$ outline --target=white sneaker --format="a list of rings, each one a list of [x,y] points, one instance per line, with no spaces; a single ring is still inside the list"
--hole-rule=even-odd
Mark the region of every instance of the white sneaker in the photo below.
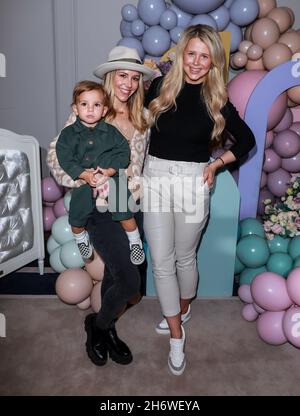
[[[160,323],[159,322],[155,328],[155,331],[159,334],[169,334],[170,332],[167,320],[164,317]],[[191,307],[189,303],[188,309],[186,313],[181,315],[181,323],[184,324],[190,320],[191,318]]]
[[[172,373],[173,374],[178,376],[182,374],[185,370],[186,362],[184,350],[185,342],[185,332],[182,325],[181,324],[182,334],[182,338],[180,339],[170,338],[170,350],[168,358],[168,364],[169,368]]]

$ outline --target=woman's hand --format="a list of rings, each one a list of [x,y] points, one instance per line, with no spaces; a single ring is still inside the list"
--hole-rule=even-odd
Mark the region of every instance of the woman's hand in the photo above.
[[[208,164],[204,170],[203,176],[203,180],[205,184],[206,182],[210,190],[211,189],[212,189],[214,185],[215,177],[216,170],[224,166],[223,162],[219,159],[218,158],[213,161],[213,162]]]
[[[204,168],[203,179],[204,183],[208,183],[207,184],[210,190],[214,186],[215,174],[217,169],[213,164],[209,164]]]

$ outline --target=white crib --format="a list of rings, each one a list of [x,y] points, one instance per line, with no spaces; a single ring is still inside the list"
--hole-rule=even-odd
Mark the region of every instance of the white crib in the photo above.
[[[39,274],[44,274],[44,240],[41,191],[41,178],[39,145],[36,139],[30,136],[19,135],[8,130],[0,129],[0,278],[20,268],[38,258]]]

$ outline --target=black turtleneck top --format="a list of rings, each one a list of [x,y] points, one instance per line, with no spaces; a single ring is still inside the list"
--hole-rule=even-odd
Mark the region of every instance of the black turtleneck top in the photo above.
[[[180,161],[201,162],[208,162],[211,153],[209,144],[214,123],[208,113],[201,92],[202,84],[195,84],[185,83],[183,88],[176,99],[177,109],[173,108],[164,113],[159,116],[157,124],[158,128],[154,125],[151,130],[149,154],[156,157],[164,159]],[[221,112],[226,121],[226,125],[225,129],[233,136],[235,142],[229,150],[233,153],[237,160],[244,156],[254,147],[255,143],[254,135],[249,127],[241,118],[232,103],[228,100]],[[151,84],[146,97],[146,108],[151,101],[159,95],[160,88],[163,78],[158,76]]]

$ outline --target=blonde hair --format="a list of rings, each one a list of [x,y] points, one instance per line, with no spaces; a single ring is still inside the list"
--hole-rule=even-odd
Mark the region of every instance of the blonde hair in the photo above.
[[[225,64],[225,51],[220,37],[217,31],[209,26],[199,24],[187,28],[183,33],[181,38],[176,47],[176,58],[171,68],[164,78],[160,90],[159,96],[152,101],[149,106],[150,114],[150,124],[156,124],[158,119],[161,114],[176,106],[176,98],[184,86],[185,80],[185,74],[183,68],[183,55],[188,43],[191,39],[198,38],[208,47],[211,59],[211,67],[204,80],[201,93],[209,115],[214,122],[214,127],[211,136],[211,142],[213,146],[218,145],[221,141],[221,135],[225,127],[225,120],[220,111],[225,104],[228,97],[225,84],[223,71]]]
[[[75,86],[73,90],[72,100],[72,104],[70,105],[76,105],[78,101],[80,95],[84,92],[92,91],[95,90],[99,92],[103,95],[103,105],[106,106],[108,105],[108,97],[106,92],[103,86],[100,84],[96,82],[88,80],[82,80],[84,81],[79,81]]]
[[[144,115],[144,88],[142,75],[139,80],[139,85],[137,90],[132,94],[127,103],[128,108],[129,112],[129,119],[133,125],[139,132],[143,133],[147,129],[148,125]],[[115,118],[116,112],[113,105],[115,96],[114,79],[117,71],[111,71],[106,74],[104,78],[104,85],[107,92],[109,103],[109,108],[108,112],[106,116],[106,120],[110,122]]]

